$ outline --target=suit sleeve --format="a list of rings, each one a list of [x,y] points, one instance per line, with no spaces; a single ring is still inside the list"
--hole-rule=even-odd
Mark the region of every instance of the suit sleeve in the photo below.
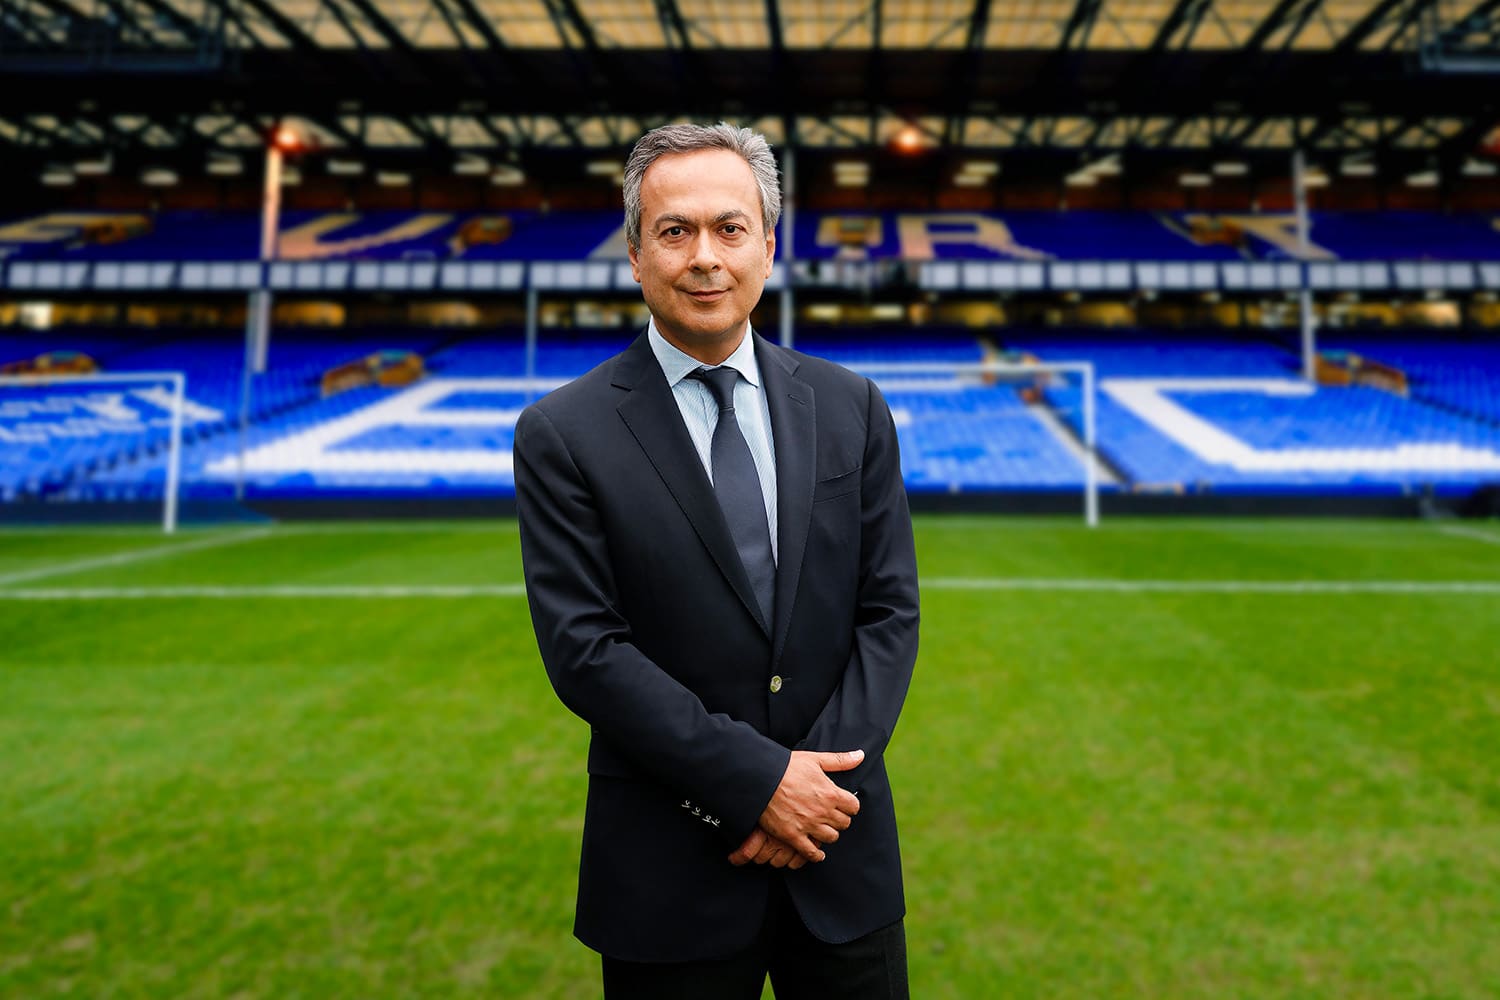
[[[754,829],[789,763],[790,752],[745,723],[720,713],[709,713],[696,695],[662,670],[633,644],[630,626],[619,610],[618,590],[596,497],[570,454],[564,438],[544,412],[534,406],[523,413],[515,430],[515,479],[526,589],[541,656],[557,696],[649,777],[676,795],[688,797],[722,820],[719,832],[736,845]]]
[[[880,767],[909,688],[918,648],[919,600],[916,560],[909,509],[901,471],[897,437],[891,413],[877,387],[867,381],[869,394],[861,494],[860,565],[853,648],[840,683],[797,748],[819,751],[865,750],[865,759],[856,769],[829,774],[839,786],[855,791]]]

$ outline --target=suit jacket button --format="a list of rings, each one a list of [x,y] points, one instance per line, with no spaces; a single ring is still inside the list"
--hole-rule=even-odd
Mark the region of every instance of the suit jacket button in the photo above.
[[[782,688],[783,681],[780,675],[776,675],[771,678],[769,688],[771,693],[778,693]]]

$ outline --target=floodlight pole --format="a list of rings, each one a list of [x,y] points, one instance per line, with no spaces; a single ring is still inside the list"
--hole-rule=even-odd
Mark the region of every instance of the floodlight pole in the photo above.
[[[1313,383],[1316,379],[1316,360],[1317,356],[1315,323],[1308,274],[1308,261],[1310,254],[1309,221],[1306,188],[1306,174],[1305,157],[1299,148],[1293,155],[1293,172],[1297,241],[1300,277],[1299,282],[1299,314],[1301,337],[1302,375],[1305,380]]]
[[[533,266],[528,265],[527,273],[525,347],[525,375],[527,387],[526,397],[528,404],[534,400],[537,355],[539,338],[539,293],[535,283],[535,271]]]
[[[795,182],[795,156],[790,134],[783,152],[783,206],[781,232],[781,262],[783,277],[780,299],[780,345],[789,349],[794,348],[794,301],[793,280],[794,276]]]
[[[182,426],[185,401],[185,375],[175,372],[172,376],[172,408],[170,418],[168,461],[166,476],[163,519],[163,530],[165,534],[175,534],[178,518],[178,493],[180,481]]]
[[[1096,433],[1095,400],[1095,372],[1092,362],[1083,362],[1080,369],[1083,377],[1083,398],[1082,402],[1085,449],[1085,513],[1086,525],[1090,528],[1097,528],[1099,520],[1098,473],[1098,457]]]
[[[272,294],[270,290],[267,269],[277,252],[283,154],[274,136],[267,146],[263,194],[259,259],[261,267],[260,287],[250,293],[247,312],[245,351],[242,378],[239,418],[235,499],[243,502],[246,487],[245,454],[254,375],[265,371],[267,362]]]

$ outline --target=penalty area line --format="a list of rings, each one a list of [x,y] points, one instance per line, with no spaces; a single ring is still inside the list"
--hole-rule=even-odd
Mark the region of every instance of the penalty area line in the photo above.
[[[262,528],[226,535],[215,535],[190,541],[122,552],[33,568],[0,575],[0,587],[51,577],[67,575],[96,569],[117,567],[154,559],[162,558],[260,539],[272,534],[270,528]]]
[[[1413,594],[1500,595],[1500,580],[1453,581],[1353,580],[1138,580],[1091,578],[1060,579],[1040,578],[970,578],[938,577],[922,581],[922,590],[930,592],[1063,592],[1219,594]],[[0,601],[80,601],[200,599],[217,600],[270,599],[424,599],[523,598],[526,592],[522,583],[488,585],[225,585],[0,589]]]
[[[1450,525],[1438,527],[1439,532],[1446,535],[1478,541],[1493,545],[1500,545],[1500,534],[1494,534],[1481,529]]]

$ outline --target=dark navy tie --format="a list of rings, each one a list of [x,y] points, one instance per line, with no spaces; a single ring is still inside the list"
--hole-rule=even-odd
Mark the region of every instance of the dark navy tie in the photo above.
[[[699,368],[687,376],[703,383],[713,393],[719,408],[717,425],[713,435],[710,454],[713,486],[741,560],[761,607],[765,622],[769,625],[773,618],[775,571],[764,498],[755,464],[735,414],[733,392],[739,373],[729,366],[712,369]]]

